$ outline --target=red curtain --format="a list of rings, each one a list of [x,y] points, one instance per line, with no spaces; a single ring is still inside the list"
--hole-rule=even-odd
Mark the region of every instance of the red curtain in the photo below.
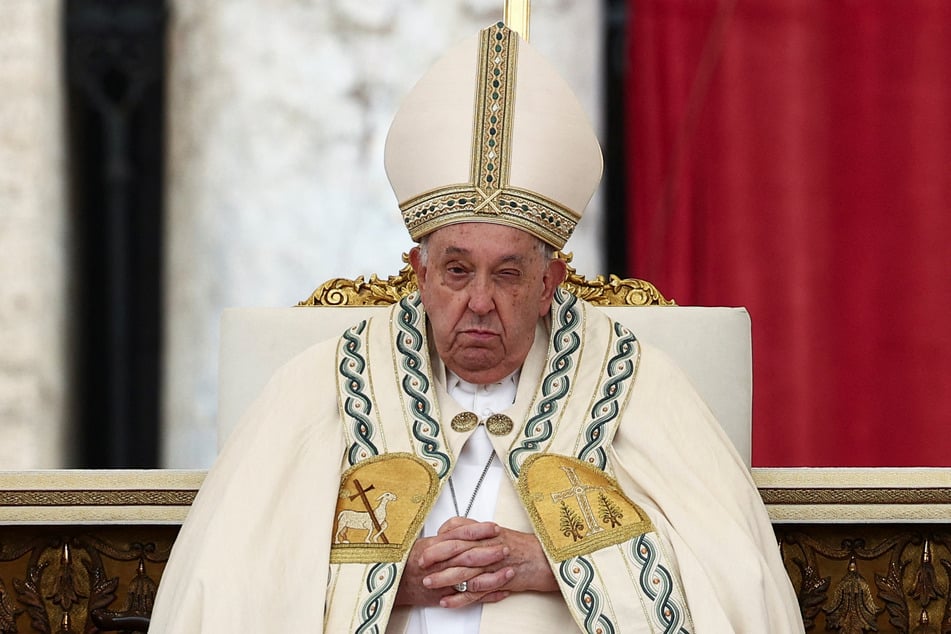
[[[947,0],[630,0],[627,101],[630,270],[682,304],[747,306],[753,322],[754,396],[753,464],[757,466],[951,466],[951,56],[951,3]]]

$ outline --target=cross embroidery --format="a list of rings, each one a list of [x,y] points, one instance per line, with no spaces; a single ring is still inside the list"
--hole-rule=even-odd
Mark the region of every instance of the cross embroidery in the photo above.
[[[552,501],[558,502],[571,497],[576,499],[589,530],[589,534],[593,534],[605,530],[598,522],[596,517],[588,502],[587,495],[588,491],[603,491],[603,487],[583,484],[577,476],[573,468],[565,466],[559,466],[565,473],[572,486],[565,490],[558,492],[551,493]]]
[[[476,193],[483,198],[482,202],[472,211],[475,213],[490,213],[496,215],[500,215],[502,211],[494,200],[502,191],[501,189],[496,189],[493,193],[488,194],[479,187],[476,187]]]
[[[388,544],[389,542],[385,534],[383,534],[384,527],[383,527],[376,516],[375,511],[367,497],[366,493],[376,488],[372,485],[364,489],[359,480],[354,479],[357,493],[348,497],[352,502],[359,496],[372,522],[377,534],[383,543]]]

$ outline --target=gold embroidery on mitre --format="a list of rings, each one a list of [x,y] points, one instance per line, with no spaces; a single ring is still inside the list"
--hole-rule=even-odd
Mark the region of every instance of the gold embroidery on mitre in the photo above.
[[[452,185],[427,192],[401,203],[400,207],[403,219],[412,239],[416,240],[442,227],[461,222],[492,222],[518,227],[561,249],[576,228],[578,219],[568,208],[540,194],[506,185],[493,196],[491,205],[479,206],[486,202],[472,185]]]
[[[490,201],[498,190],[508,184],[510,163],[517,71],[518,49],[518,35],[499,23],[479,33],[481,37],[477,90],[473,126],[473,150],[470,167],[470,180],[483,200],[489,203],[489,208],[483,211],[499,213],[497,206]]]
[[[615,480],[599,469],[574,458],[553,454],[536,454],[528,459],[523,466],[517,484],[518,492],[532,520],[537,535],[548,554],[554,561],[562,561],[572,557],[588,554],[608,546],[625,542],[634,537],[653,530],[651,522],[645,513],[624,494]]]
[[[412,545],[426,516],[435,500],[438,489],[438,478],[433,468],[415,455],[408,453],[392,453],[364,460],[346,471],[342,476],[334,520],[330,562],[335,563],[366,563],[402,561]]]
[[[413,241],[442,227],[461,222],[490,222],[508,225],[525,230],[560,250],[577,226],[578,216],[565,206],[536,192],[513,186],[510,182],[513,124],[515,108],[519,37],[501,22],[480,32],[479,61],[473,123],[469,182],[449,184],[419,194],[400,203],[403,220]]]

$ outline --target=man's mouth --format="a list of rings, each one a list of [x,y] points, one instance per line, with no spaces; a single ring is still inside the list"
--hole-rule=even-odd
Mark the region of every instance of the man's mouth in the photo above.
[[[462,335],[479,341],[486,341],[498,337],[498,334],[490,330],[476,329],[468,329],[461,332]]]

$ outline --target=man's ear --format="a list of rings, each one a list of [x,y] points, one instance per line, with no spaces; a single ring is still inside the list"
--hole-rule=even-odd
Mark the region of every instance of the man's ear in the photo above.
[[[564,260],[557,258],[553,258],[547,262],[545,273],[543,277],[544,291],[542,303],[540,307],[539,315],[543,316],[549,311],[555,290],[566,278],[567,274],[567,266]]]
[[[423,264],[419,246],[414,246],[409,253],[409,262],[416,276],[418,285],[422,287],[425,283],[426,268]]]

